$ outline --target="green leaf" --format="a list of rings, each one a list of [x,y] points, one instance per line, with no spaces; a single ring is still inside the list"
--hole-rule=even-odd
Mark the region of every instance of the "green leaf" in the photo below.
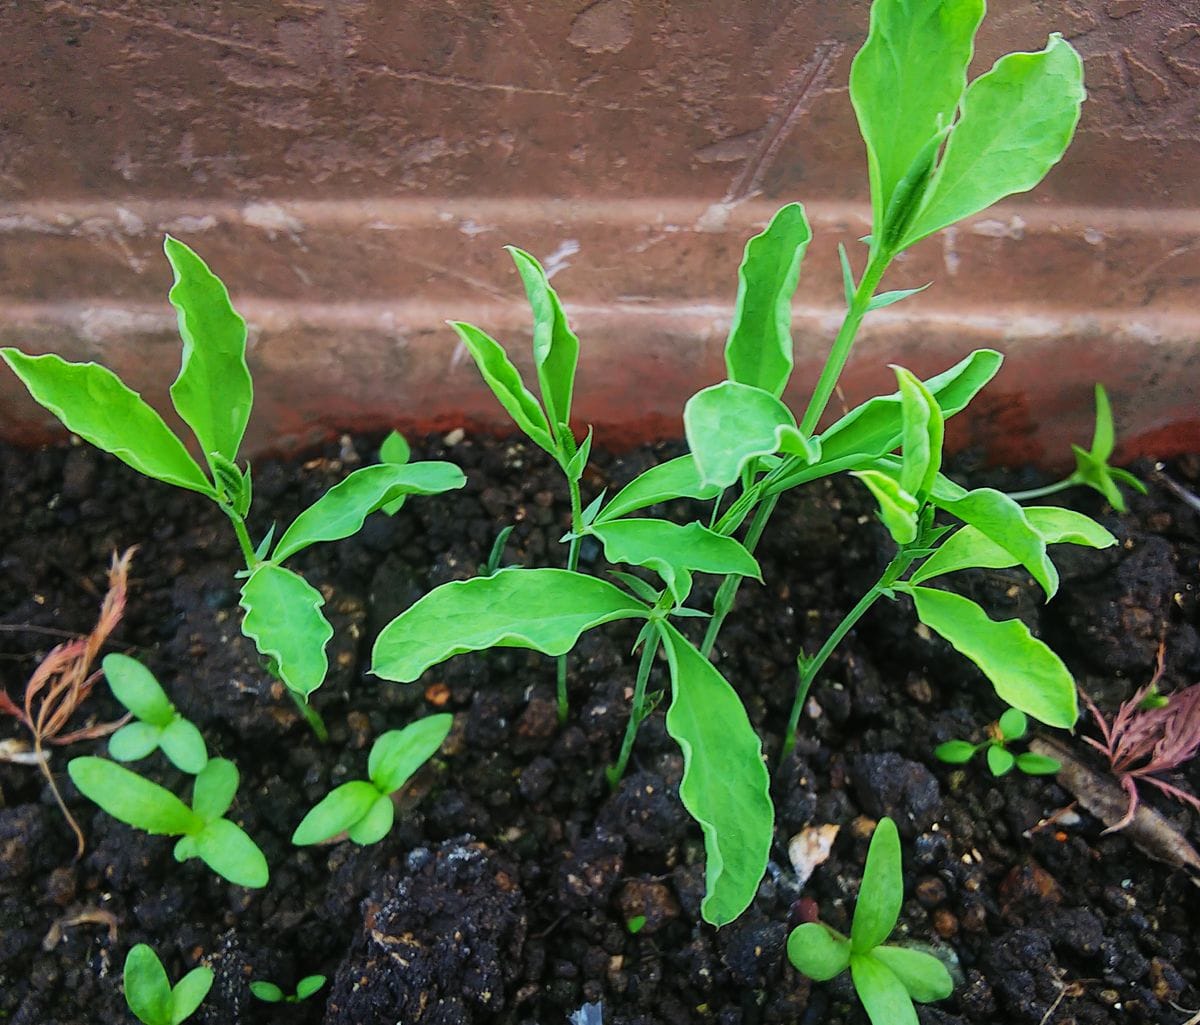
[[[1092,488],[1102,494],[1116,512],[1125,513],[1126,503],[1117,485],[1118,480],[1142,494],[1147,494],[1146,486],[1137,478],[1127,471],[1112,467],[1107,463],[1113,451],[1115,441],[1112,414],[1107,394],[1102,385],[1098,383],[1095,387],[1096,421],[1091,449],[1087,451],[1076,445],[1071,445],[1076,457],[1076,467],[1071,479]]]
[[[94,757],[78,757],[68,763],[68,773],[79,791],[113,817],[129,825],[155,835],[178,835],[196,832],[202,825],[202,820],[170,791],[113,762]]]
[[[133,658],[117,653],[110,653],[102,660],[102,668],[114,695],[120,703],[142,721],[164,728],[175,718],[175,710],[161,686],[149,669]]]
[[[217,452],[213,451],[208,453],[209,464],[218,487],[218,491],[239,516],[244,516],[249,512],[252,496],[252,481],[249,472],[243,473],[235,463]]]
[[[210,991],[214,981],[214,974],[211,968],[204,966],[199,966],[187,973],[174,988],[171,995],[171,1025],[179,1025],[196,1011]]]
[[[195,725],[178,714],[174,719],[162,732],[158,742],[165,756],[180,770],[194,775],[200,773],[209,761],[207,750],[203,737]]]
[[[697,522],[681,525],[659,519],[637,519],[612,522],[594,527],[592,532],[603,542],[606,560],[613,563],[628,563],[649,568],[660,575],[678,605],[686,601],[692,585],[691,572],[740,575],[761,581],[761,571],[752,554],[739,541],[715,533]]]
[[[97,447],[113,455],[146,476],[216,498],[214,489],[177,436],[167,427],[158,413],[108,369],[93,363],[68,363],[56,355],[28,356],[14,348],[2,348],[0,354],[25,385],[34,399],[58,418],[71,431]]]
[[[216,873],[233,884],[250,888],[261,888],[266,886],[269,880],[269,869],[262,851],[242,829],[228,819],[220,818],[208,823],[194,838],[196,855]]]
[[[902,455],[900,487],[913,496],[930,492],[941,466],[944,431],[944,420],[937,402],[922,382],[903,367],[893,367],[897,377],[901,399]]]
[[[608,582],[563,570],[506,568],[489,577],[447,583],[429,592],[384,628],[375,642],[371,672],[385,679],[408,683],[418,678],[427,668],[455,655],[497,646],[530,648],[553,656],[567,653],[585,630],[619,619],[647,617],[649,609]]]
[[[812,234],[802,206],[791,202],[777,212],[764,232],[748,240],[739,270],[739,284],[734,314],[725,352],[729,380],[759,388],[779,398],[793,369],[793,345],[791,335],[791,301],[799,279],[800,267]]]
[[[680,498],[689,498],[706,501],[719,497],[721,486],[703,483],[693,457],[690,453],[649,468],[619,491],[595,519],[596,524],[608,522],[651,505]]]
[[[1074,134],[1084,97],[1082,60],[1070,44],[1055,32],[1042,52],[1009,54],[997,60],[992,69],[972,82],[963,96],[960,117],[951,132],[941,162],[927,190],[925,201],[905,236],[902,248],[988,207],[1006,196],[1032,189],[1061,158]]]
[[[1022,739],[1028,728],[1027,718],[1024,713],[1017,709],[1008,709],[1003,713],[998,721],[999,730],[1005,742]]]
[[[656,604],[660,596],[660,592],[656,590],[645,581],[633,575],[619,571],[611,570],[609,575],[623,583],[639,598],[650,605]]]
[[[1110,458],[1115,446],[1115,432],[1111,406],[1105,388],[1098,382],[1094,387],[1096,411],[1095,425],[1090,453],[1094,459],[1105,462]]]
[[[529,254],[513,246],[507,246],[523,282],[534,315],[533,352],[543,402],[549,421],[561,445],[562,430],[557,426],[569,424],[575,373],[578,360],[579,342],[570,328],[558,297],[549,282],[541,265]]]
[[[993,776],[998,777],[1003,776],[1013,768],[1015,761],[1014,755],[998,745],[990,745],[986,753],[986,761]]]
[[[587,435],[568,462],[564,469],[568,478],[573,481],[580,481],[587,464],[590,454],[593,436],[593,429],[589,427]]]
[[[1016,763],[1019,770],[1028,775],[1049,775],[1054,774],[1061,770],[1062,764],[1056,759],[1031,753],[1023,753],[1016,756]]]
[[[973,38],[984,13],[984,0],[878,0],[872,6],[868,38],[851,66],[850,94],[867,150],[873,209],[873,249],[877,245],[896,191],[935,136],[951,123],[966,85],[966,72],[973,53]]]
[[[700,908],[705,921],[719,927],[736,919],[751,903],[765,871],[773,834],[774,812],[769,793],[769,777],[762,760],[760,742],[735,691],[710,662],[667,621],[659,627],[670,666],[673,694],[666,718],[667,731],[679,744],[684,756],[684,774],[678,790],[684,806],[704,831],[706,854],[706,893]]]
[[[296,988],[296,997],[302,1001],[313,995],[323,987],[326,981],[326,976],[319,974],[314,974],[301,979]]]
[[[195,813],[206,822],[211,822],[224,816],[232,804],[239,784],[239,775],[234,763],[223,758],[210,759],[197,775],[194,784],[192,806]]]
[[[369,846],[384,838],[391,829],[394,821],[395,807],[391,798],[385,795],[379,795],[369,808],[364,816],[348,827],[348,836],[351,841],[362,846]]]
[[[385,463],[361,468],[353,472],[323,495],[307,509],[300,513],[280,539],[272,556],[273,561],[281,562],[312,544],[343,539],[357,533],[369,515],[404,494],[430,495],[464,487],[466,480],[460,468],[450,463],[437,460],[403,464]]]
[[[726,381],[695,393],[686,404],[684,414],[685,433],[702,482],[706,484],[728,487],[739,481],[743,468],[755,458],[781,452],[802,456],[809,462],[816,461],[819,449],[801,433],[790,410],[776,397],[763,389],[731,381]]]
[[[328,667],[325,647],[334,631],[319,609],[325,604],[322,595],[297,574],[272,563],[258,565],[242,586],[240,604],[246,613],[243,622],[243,632],[254,641],[259,652],[273,661],[280,679],[293,691],[306,697],[319,687],[324,680]]]
[[[876,470],[864,470],[851,473],[866,485],[878,503],[880,518],[898,545],[906,545],[915,540],[918,531],[917,516],[919,505],[917,499],[903,489],[894,478]]]
[[[814,922],[800,925],[790,933],[787,943],[787,952],[790,963],[803,974],[817,982],[823,982],[835,978],[849,966],[851,953],[850,943],[847,938],[824,924]]]
[[[866,311],[868,313],[887,307],[926,290],[931,285],[927,284],[916,288],[889,291],[875,295],[869,300]]]
[[[894,928],[900,912],[903,896],[900,841],[895,823],[891,818],[885,817],[878,822],[869,847],[853,919],[850,938],[852,951],[857,954],[866,953],[886,940]]]
[[[417,770],[438,751],[453,725],[453,715],[446,713],[425,717],[401,729],[385,732],[375,741],[369,757],[368,777],[380,793],[387,795],[403,787]]]
[[[948,998],[953,992],[953,981],[944,964],[932,954],[902,946],[882,945],[872,951],[871,956],[886,966],[899,979],[913,1001],[928,1003]]]
[[[1078,717],[1076,690],[1072,677],[1060,658],[1043,642],[1034,637],[1020,620],[992,621],[977,604],[956,594],[923,587],[904,588],[913,595],[919,619],[977,665],[992,682],[1000,699],[1049,726],[1070,730]]]
[[[307,813],[292,835],[292,843],[300,847],[322,842],[340,834],[365,816],[380,795],[379,791],[373,784],[360,780],[355,780],[340,785],[333,790]]]
[[[124,726],[111,735],[108,744],[108,750],[110,757],[120,762],[136,761],[149,755],[158,748],[163,728],[150,723],[138,720]]]
[[[284,998],[284,994],[281,988],[275,984],[267,981],[254,981],[250,983],[251,992],[257,998],[265,1002],[272,1003],[277,1003],[282,1002]]]
[[[977,750],[977,746],[968,742],[960,740],[953,740],[938,745],[934,750],[935,757],[948,764],[964,764],[972,758]]]
[[[379,456],[381,462],[401,465],[409,462],[411,457],[411,449],[405,437],[398,431],[392,430],[381,445]],[[381,506],[381,510],[388,516],[394,516],[404,504],[407,496],[402,494],[400,497]]]
[[[839,262],[841,266],[843,287],[845,300],[848,308],[853,306],[857,286],[855,281],[854,276],[844,244],[838,243]]]
[[[125,961],[123,972],[123,980],[126,1002],[136,1017],[146,1025],[171,1025],[172,991],[166,971],[154,950],[146,944],[140,943],[130,949]]]
[[[545,414],[535,398],[524,385],[520,374],[500,345],[480,329],[463,322],[451,322],[450,326],[455,330],[471,355],[484,380],[517,425],[534,443],[552,455],[557,455],[556,446]]]
[[[873,952],[852,955],[850,964],[852,981],[872,1025],[920,1025],[914,1006],[905,986],[889,967],[875,957]]]
[[[173,404],[183,420],[191,427],[205,453],[216,452],[231,462],[236,459],[253,403],[253,386],[245,358],[246,324],[232,307],[226,287],[187,245],[167,235],[163,246],[176,280],[167,297],[178,312],[179,331],[183,344],[181,371],[170,389]]]

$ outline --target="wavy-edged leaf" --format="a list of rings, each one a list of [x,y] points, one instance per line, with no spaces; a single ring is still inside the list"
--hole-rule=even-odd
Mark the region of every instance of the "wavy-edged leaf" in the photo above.
[[[816,461],[819,450],[797,427],[793,414],[778,398],[763,389],[731,381],[726,381],[695,393],[686,404],[684,414],[685,433],[702,482],[727,488],[740,479],[743,468],[756,458],[782,452],[801,456],[808,462]]]
[[[264,855],[255,842],[237,825],[228,819],[220,818],[208,823],[193,839],[195,854],[216,873],[233,884],[250,888],[261,888],[266,886],[269,880],[269,869]]]
[[[681,498],[709,500],[719,497],[721,486],[703,483],[693,456],[689,453],[649,468],[620,490],[595,518],[595,524],[609,522],[654,504]]]
[[[174,273],[174,284],[167,296],[177,311],[179,331],[183,343],[181,371],[170,389],[172,401],[181,418],[192,429],[205,453],[216,452],[231,462],[236,459],[253,403],[253,385],[245,357],[247,331],[244,319],[233,309],[226,287],[189,246],[167,235],[163,247]]]
[[[871,840],[864,868],[864,872],[855,908],[850,937],[852,951],[857,954],[865,953],[884,942],[895,927],[903,900],[903,887],[900,842],[896,825],[890,817],[884,817],[879,821]]]
[[[140,943],[131,948],[126,958],[123,971],[123,985],[127,1004],[136,1017],[146,1025],[171,1025],[172,991],[166,971],[154,950],[146,944]]]
[[[918,530],[917,513],[919,506],[917,499],[902,488],[894,478],[880,471],[868,469],[851,473],[865,484],[876,500],[881,520],[897,544],[906,545],[915,540]]]
[[[790,963],[803,974],[817,982],[823,982],[834,978],[849,967],[851,952],[850,942],[846,937],[822,923],[812,922],[803,924],[792,930],[787,942],[787,952]]]
[[[711,663],[670,623],[662,622],[660,629],[671,670],[672,698],[666,717],[667,730],[680,746],[684,756],[684,774],[678,790],[684,806],[704,831],[706,854],[706,893],[700,908],[704,919],[717,927],[735,920],[751,903],[765,871],[773,834],[774,811],[769,792],[769,776],[761,758],[761,746],[737,694]]]
[[[344,832],[365,816],[380,795],[379,790],[371,783],[361,780],[355,780],[340,785],[330,792],[306,814],[294,832],[291,841],[294,845],[303,846],[319,843]]]
[[[215,498],[215,490],[177,436],[166,425],[158,413],[108,369],[94,363],[70,363],[55,355],[29,356],[14,348],[0,348],[0,354],[37,402],[54,414],[69,430],[147,476]]]
[[[86,756],[72,759],[68,766],[68,773],[79,791],[113,817],[129,825],[155,835],[179,835],[195,832],[203,826],[202,820],[178,798],[163,787],[113,762],[99,758]]]
[[[529,648],[553,656],[566,654],[585,630],[619,619],[646,617],[647,607],[608,582],[564,570],[507,568],[490,576],[446,583],[428,593],[383,628],[374,645],[371,672],[385,679],[410,683],[428,668],[455,655],[497,646]]]
[[[195,1012],[208,994],[214,982],[214,974],[212,969],[206,966],[198,966],[186,974],[174,988],[171,994],[171,1025],[179,1025]]]
[[[348,828],[348,838],[354,843],[365,846],[378,842],[390,831],[394,822],[395,807],[391,798],[380,794],[368,809],[365,815]]]
[[[945,999],[953,993],[953,981],[944,964],[936,957],[926,952],[906,947],[891,945],[883,945],[874,949],[872,956],[891,970],[903,985],[912,1000],[922,1003],[927,1003]]]
[[[419,719],[400,730],[385,731],[375,742],[369,755],[368,772],[369,779],[382,794],[389,794],[403,787],[412,775],[441,747],[453,724],[453,716],[447,712]]]
[[[194,784],[192,806],[195,813],[206,822],[211,822],[224,816],[232,804],[239,784],[239,775],[235,765],[226,758],[212,758],[197,775]]]
[[[464,487],[466,479],[460,468],[449,462],[423,461],[403,464],[387,463],[364,467],[353,472],[323,495],[307,509],[300,513],[280,539],[272,556],[279,563],[312,544],[343,539],[357,533],[369,515],[403,495],[430,495]]]
[[[979,667],[992,683],[1001,700],[1051,727],[1070,729],[1078,717],[1076,689],[1070,673],[1060,658],[1043,642],[1033,636],[1020,620],[992,621],[980,606],[968,599],[952,593],[923,587],[903,588],[913,596],[920,621],[936,632]]]
[[[242,585],[240,606],[244,609],[243,632],[253,640],[260,653],[272,660],[280,679],[293,691],[305,697],[322,685],[328,668],[325,646],[333,635],[333,629],[320,611],[325,602],[323,596],[298,574],[272,563],[262,563],[254,570]]]
[[[761,581],[761,571],[753,555],[739,542],[732,538],[718,534],[696,522],[682,525],[667,521],[647,518],[616,521],[595,526],[592,532],[603,542],[606,560],[612,563],[627,563],[648,568],[659,574],[677,603],[682,605],[690,592],[693,572],[720,574],[735,574]]]
[[[793,369],[793,348],[791,334],[791,301],[799,279],[800,267],[812,234],[801,203],[790,203],[779,210],[764,231],[747,242],[739,271],[739,285],[731,330],[724,350],[729,380],[760,388],[779,398]]]
[[[162,687],[149,669],[137,660],[119,653],[110,653],[102,660],[102,668],[111,690],[118,701],[138,719],[159,727],[166,727],[174,718],[175,710]]]
[[[920,1025],[915,1008],[905,986],[889,967],[875,957],[873,952],[852,955],[850,965],[852,981],[872,1025]]]
[[[903,248],[945,227],[985,209],[1003,197],[1032,189],[1062,157],[1074,133],[1085,96],[1082,61],[1075,49],[1057,33],[1051,35],[1044,50],[1033,53],[1012,53],[1000,58],[989,71],[972,82],[963,96],[960,117],[951,132],[940,164],[926,191],[925,201],[907,231]]]
[[[501,345],[480,329],[464,322],[451,322],[450,326],[454,329],[469,352],[486,383],[520,429],[537,445],[552,455],[556,455],[556,447],[546,415],[534,396],[526,388],[519,372]]]

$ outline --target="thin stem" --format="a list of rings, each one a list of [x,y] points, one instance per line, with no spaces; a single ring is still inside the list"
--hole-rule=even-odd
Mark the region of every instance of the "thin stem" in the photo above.
[[[568,474],[571,509],[571,528],[572,534],[568,549],[567,569],[572,572],[577,571],[582,528],[582,507],[579,483]],[[556,662],[557,704],[557,712],[560,725],[566,722],[569,711],[567,684],[568,655],[559,655]]]
[[[1079,483],[1078,478],[1073,474],[1063,479],[1042,487],[1016,492],[1006,492],[1007,496],[1015,501],[1022,501],[1034,499],[1054,494],[1065,490]]]
[[[230,506],[222,502],[218,505],[226,514],[232,523],[248,570],[253,570],[260,561],[256,555],[247,530],[244,519]]]
[[[700,651],[706,658],[710,656],[723,623],[732,609],[743,577],[735,574],[728,574],[722,582],[714,599],[712,616],[708,623]],[[778,502],[779,495],[771,495],[758,505],[743,544],[748,551],[753,553]]]
[[[655,656],[658,650],[661,640],[658,630],[648,630],[643,643],[642,655],[639,663],[631,706],[631,711],[617,761],[606,769],[606,776],[611,787],[615,789],[625,773],[640,723],[646,718],[645,697],[648,680]]]
[[[303,698],[285,685],[285,689],[294,702],[298,710],[313,731],[319,743],[327,743],[329,739],[328,732],[323,719],[317,711]]]

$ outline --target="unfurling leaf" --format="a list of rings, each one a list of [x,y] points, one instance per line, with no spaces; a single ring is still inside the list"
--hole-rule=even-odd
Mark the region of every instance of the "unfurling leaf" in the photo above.
[[[919,507],[917,499],[903,489],[893,477],[876,470],[862,470],[852,474],[863,482],[875,498],[879,508],[880,518],[897,544],[906,545],[915,540],[918,532],[917,514]]]

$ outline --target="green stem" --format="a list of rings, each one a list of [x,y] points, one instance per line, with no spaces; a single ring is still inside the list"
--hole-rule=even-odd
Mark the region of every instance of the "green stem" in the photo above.
[[[645,697],[648,680],[655,656],[658,650],[661,638],[658,630],[647,630],[644,637],[642,653],[638,668],[630,715],[617,761],[606,769],[606,778],[614,790],[624,776],[640,723],[646,718]]]
[[[706,658],[710,656],[723,623],[732,609],[743,578],[735,574],[728,574],[722,582],[714,599],[712,616],[709,621],[700,651]],[[771,495],[757,506],[743,545],[752,555],[779,500],[779,495]]]
[[[1034,499],[1054,494],[1065,490],[1081,482],[1073,474],[1055,483],[1038,488],[1015,492],[1007,492],[1007,496],[1015,501],[1022,501]]]
[[[572,536],[568,546],[567,569],[574,573],[578,567],[582,526],[582,507],[579,483],[568,475],[571,509],[571,526]],[[557,712],[560,725],[565,723],[568,717],[569,707],[567,684],[568,656],[565,654],[558,657],[556,662]]]
[[[285,689],[295,704],[298,710],[310,727],[320,743],[327,743],[329,739],[328,732],[323,719],[317,711],[306,701],[285,685]]]
[[[247,530],[244,519],[230,506],[222,502],[218,505],[226,513],[232,524],[248,570],[253,570],[260,561],[256,555]]]

